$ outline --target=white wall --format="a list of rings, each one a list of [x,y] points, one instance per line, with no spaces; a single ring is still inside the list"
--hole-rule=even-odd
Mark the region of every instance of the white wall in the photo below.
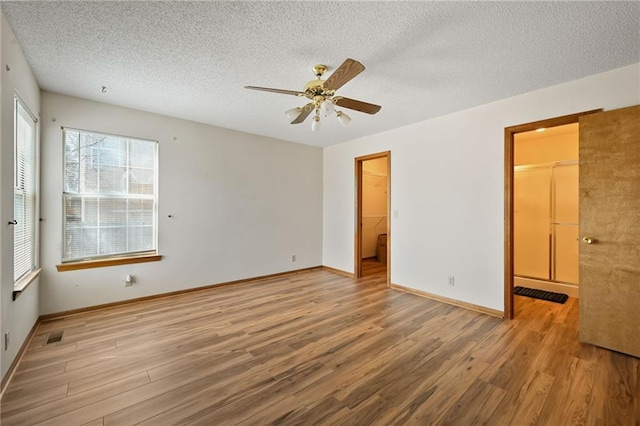
[[[504,127],[599,108],[610,110],[640,103],[640,63],[555,86],[330,147],[324,149],[323,264],[353,273],[354,197],[354,157],[391,150],[391,210],[399,213],[391,221],[391,282],[400,285],[498,310],[503,310],[504,178]],[[455,287],[447,286],[447,278],[455,275]]]
[[[1,144],[0,149],[0,272],[1,287],[0,296],[1,317],[0,328],[3,334],[8,331],[10,335],[10,344],[6,351],[0,346],[1,362],[1,375],[4,376],[37,319],[39,314],[39,280],[32,283],[16,301],[12,301],[13,283],[13,227],[6,224],[13,219],[14,131],[14,94],[17,92],[31,112],[37,116],[40,110],[40,92],[37,82],[9,25],[3,14],[1,20],[1,46],[0,129]]]
[[[46,219],[42,226],[42,240],[41,313],[45,314],[257,276],[321,265],[322,229],[322,152],[320,148],[287,142],[47,92],[42,93],[42,216]],[[57,272],[55,266],[61,261],[62,217],[62,149],[61,126],[159,140],[159,251],[164,260],[157,262],[64,272]],[[134,286],[125,288],[121,281],[126,274],[135,275]],[[290,259],[294,254],[298,257],[294,264]]]

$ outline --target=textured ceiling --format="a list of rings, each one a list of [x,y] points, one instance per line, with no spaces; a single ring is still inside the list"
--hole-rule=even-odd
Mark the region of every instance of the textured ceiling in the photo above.
[[[2,2],[2,7],[43,89],[70,95],[311,145],[326,146],[623,66],[640,61],[640,2],[203,2],[93,2],[28,2]],[[305,103],[302,98],[247,90],[242,86],[251,85],[297,90],[314,77],[309,67],[320,62],[330,66],[329,74],[349,56],[365,64],[366,70],[338,91],[340,95],[382,105],[382,111],[373,116],[353,111],[351,125],[343,129],[334,118],[324,118],[320,132],[310,132],[310,119],[299,125],[290,125],[282,112]],[[106,95],[100,92],[101,85],[108,88]]]

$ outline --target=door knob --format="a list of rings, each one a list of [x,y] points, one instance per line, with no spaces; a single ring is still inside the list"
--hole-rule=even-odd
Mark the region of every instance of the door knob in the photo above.
[[[583,237],[582,241],[587,244],[593,244],[595,241],[595,239],[591,237]]]

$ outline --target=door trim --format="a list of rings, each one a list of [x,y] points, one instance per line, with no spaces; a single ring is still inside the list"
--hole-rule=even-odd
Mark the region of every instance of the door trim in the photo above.
[[[381,158],[387,158],[387,287],[390,287],[391,257],[390,243],[391,239],[391,151],[385,151],[355,158],[355,197],[354,250],[354,277],[359,279],[362,275],[362,232],[361,228],[362,220],[362,174],[363,170],[362,165],[364,161]]]
[[[513,242],[514,234],[514,214],[513,210],[514,204],[514,196],[513,192],[514,182],[514,134],[535,130],[542,127],[546,128],[569,124],[577,123],[581,116],[602,112],[602,108],[587,111],[518,125],[505,127],[505,140],[504,151],[505,155],[504,168],[504,246],[504,315],[505,319],[514,319],[513,289],[514,255],[514,246]]]

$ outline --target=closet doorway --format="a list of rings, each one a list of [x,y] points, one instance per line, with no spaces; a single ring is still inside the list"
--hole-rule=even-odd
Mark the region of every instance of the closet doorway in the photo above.
[[[571,297],[578,297],[579,245],[578,208],[579,196],[578,187],[578,123],[564,125],[514,134],[514,286],[566,294]]]
[[[390,151],[355,158],[356,183],[356,198],[355,273],[355,278],[378,275],[385,276],[388,287],[390,280],[390,220],[389,216],[390,208]]]
[[[572,297],[578,297],[579,279],[578,203],[580,198],[578,188],[579,118],[601,110],[594,110],[505,128],[505,318],[510,319],[514,317],[514,287],[519,286],[567,294]]]

